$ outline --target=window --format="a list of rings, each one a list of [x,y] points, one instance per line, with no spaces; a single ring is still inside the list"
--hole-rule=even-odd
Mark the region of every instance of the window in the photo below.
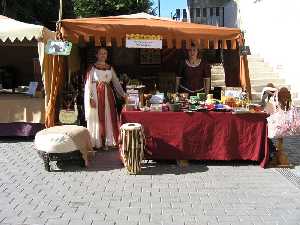
[[[179,19],[180,17],[180,9],[176,9],[176,18]]]
[[[187,18],[187,14],[186,9],[183,9],[183,18]]]
[[[203,15],[202,13],[203,17],[207,17],[207,8],[203,8]]]
[[[219,7],[217,7],[216,10],[216,16],[219,16],[220,14]]]
[[[196,17],[200,17],[200,8],[196,8]]]
[[[190,8],[190,18],[194,18],[194,8]]]
[[[213,14],[213,8],[210,8],[210,15],[212,18]]]

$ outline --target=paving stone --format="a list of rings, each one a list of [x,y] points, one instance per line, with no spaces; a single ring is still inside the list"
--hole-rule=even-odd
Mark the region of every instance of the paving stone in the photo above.
[[[69,223],[71,225],[92,225],[92,221],[88,221],[73,219],[71,219]]]
[[[0,139],[0,205],[0,224],[15,225],[46,225],[50,224],[87,225],[116,225],[120,224],[155,225],[209,225],[215,224],[246,225],[285,224],[289,225],[300,224],[300,188],[275,169],[262,169],[256,164],[241,162],[203,162],[199,164],[192,164],[183,170],[179,169],[176,165],[157,163],[155,169],[143,168],[145,175],[135,176],[129,176],[114,159],[118,159],[118,153],[110,152],[105,152],[97,154],[92,170],[79,170],[63,172],[46,172],[40,159],[34,150],[31,141],[12,141]],[[299,179],[300,157],[300,139],[291,138],[284,141],[290,161],[295,164],[295,168],[287,169]]]
[[[40,225],[45,224],[48,219],[37,217],[27,217],[24,222],[24,224],[31,224]]]
[[[46,225],[68,225],[70,221],[71,220],[66,220],[60,219],[62,220],[52,219],[48,219],[46,223]]]

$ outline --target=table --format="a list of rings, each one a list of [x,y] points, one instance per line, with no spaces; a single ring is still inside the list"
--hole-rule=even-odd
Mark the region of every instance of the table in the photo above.
[[[28,96],[24,95],[12,94],[4,94],[0,96],[0,136],[33,136],[38,131],[44,128],[45,113],[44,100],[43,98],[35,98]]]
[[[147,149],[152,153],[151,159],[194,160],[247,160],[258,161],[262,167],[265,167],[268,161],[269,155],[267,132],[267,115],[263,113],[233,114],[230,112],[153,112],[129,111],[123,111],[121,115],[121,123],[131,123],[129,122],[141,123],[144,127],[146,138]]]

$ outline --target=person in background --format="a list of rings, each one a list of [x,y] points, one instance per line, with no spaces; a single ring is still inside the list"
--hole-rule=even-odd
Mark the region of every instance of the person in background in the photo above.
[[[270,83],[269,82],[266,86],[266,87],[263,88],[261,98],[261,103],[263,107],[265,107],[267,103],[271,100],[272,97],[274,97],[277,90],[277,88],[275,88],[274,84]]]
[[[276,106],[275,102],[277,101],[274,99],[278,90],[275,88],[274,84],[270,83],[269,82],[266,86],[266,87],[263,88],[261,96],[261,104],[264,108],[264,111],[269,114],[270,114],[274,113]],[[276,150],[276,147],[273,140],[269,138],[268,139],[270,156],[270,160],[271,159],[275,157]]]
[[[122,87],[112,66],[107,63],[108,50],[102,47],[98,49],[96,54],[97,60],[95,64],[88,68],[86,76],[86,81],[84,89],[84,98],[85,116],[87,123],[87,127],[91,136],[93,147],[98,148],[113,146],[116,146],[118,142],[119,132],[118,116],[115,103],[115,99],[113,89],[114,88],[118,96],[126,99],[126,95]]]
[[[182,77],[181,81],[179,86],[183,92],[194,93],[202,91],[204,91],[205,87],[210,88],[211,70],[211,66],[205,61],[200,57],[200,52],[193,43],[190,49],[188,49],[188,58],[182,63],[181,64],[179,70],[179,77]]]

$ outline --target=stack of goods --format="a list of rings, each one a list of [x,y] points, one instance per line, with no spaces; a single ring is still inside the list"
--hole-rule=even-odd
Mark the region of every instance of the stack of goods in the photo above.
[[[130,80],[126,86],[126,91],[128,95],[128,98],[125,106],[125,110],[127,111],[138,110],[139,108],[143,103],[143,98],[140,96],[143,96],[143,89],[145,86],[141,84],[138,80],[132,79],[134,80]]]

